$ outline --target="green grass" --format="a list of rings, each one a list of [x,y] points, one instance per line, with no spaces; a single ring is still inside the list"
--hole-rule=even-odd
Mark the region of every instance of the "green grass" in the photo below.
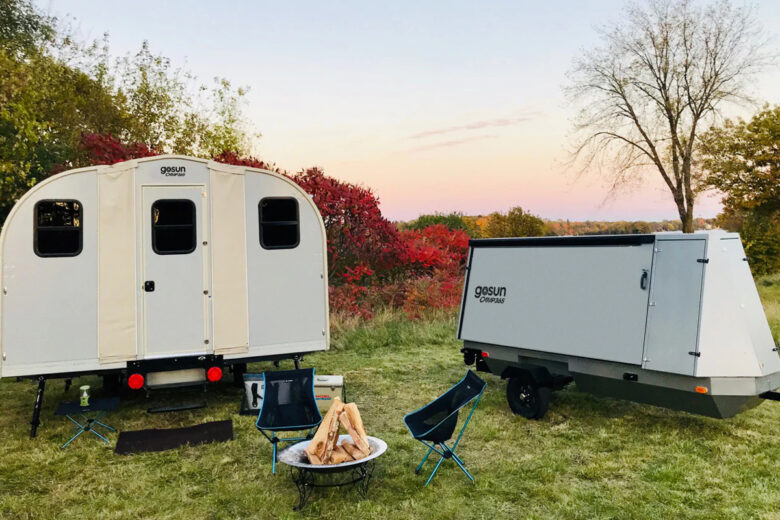
[[[28,440],[28,422],[35,391],[31,382],[0,381],[0,519],[62,518],[125,518],[129,519],[348,518],[450,519],[455,518],[780,518],[780,403],[768,402],[733,419],[717,420],[626,402],[596,398],[570,388],[555,394],[548,415],[541,421],[530,421],[509,414],[504,395],[504,382],[487,374],[488,388],[461,445],[461,454],[478,480],[471,485],[452,464],[445,464],[429,488],[422,487],[426,477],[412,473],[423,452],[422,446],[411,440],[400,419],[458,381],[464,372],[452,314],[414,324],[397,315],[381,315],[365,327],[341,322],[334,324],[332,350],[306,359],[322,374],[345,374],[350,399],[358,403],[369,433],[386,439],[390,450],[379,461],[368,500],[359,500],[355,492],[318,491],[302,514],[290,511],[298,495],[284,467],[275,477],[270,474],[270,444],[255,430],[252,418],[235,415],[240,391],[226,384],[208,393],[208,409],[162,415],[145,414],[150,403],[142,397],[127,401],[106,421],[124,430],[187,425],[232,417],[236,436],[232,442],[184,448],[167,452],[121,457],[92,438],[81,438],[64,451],[59,448],[70,432],[65,420],[52,416],[56,402],[76,397],[75,387],[66,394],[61,380],[49,383],[38,439]],[[758,282],[776,335],[780,332],[780,276]],[[97,378],[85,378],[74,383],[100,386]],[[252,368],[258,371],[267,367],[260,363]]]

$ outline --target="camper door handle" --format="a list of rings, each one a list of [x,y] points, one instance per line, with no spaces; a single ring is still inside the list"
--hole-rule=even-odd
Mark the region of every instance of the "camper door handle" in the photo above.
[[[640,286],[642,290],[646,290],[648,281],[649,274],[647,270],[643,270],[643,272],[640,279]]]
[[[144,290],[147,292],[153,292],[155,289],[155,282],[153,281],[145,281],[144,286]]]

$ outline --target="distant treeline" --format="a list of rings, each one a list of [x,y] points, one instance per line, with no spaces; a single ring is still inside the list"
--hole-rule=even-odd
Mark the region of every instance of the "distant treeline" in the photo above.
[[[463,230],[473,238],[492,238],[526,236],[598,235],[607,234],[643,234],[647,233],[681,231],[681,220],[646,221],[592,221],[548,220],[531,214],[516,206],[505,213],[495,212],[488,215],[469,216],[457,212],[422,215],[415,220],[397,223],[398,228],[420,230],[434,224],[443,224],[452,229]],[[696,218],[694,222],[695,229],[712,229],[717,227],[716,219]]]

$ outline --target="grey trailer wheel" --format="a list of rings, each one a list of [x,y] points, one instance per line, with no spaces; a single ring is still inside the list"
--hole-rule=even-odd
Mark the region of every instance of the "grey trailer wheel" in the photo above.
[[[548,409],[552,391],[549,387],[543,386],[530,382],[525,378],[515,376],[510,378],[507,385],[507,400],[510,408],[514,414],[522,416],[529,419],[539,419],[543,417]]]

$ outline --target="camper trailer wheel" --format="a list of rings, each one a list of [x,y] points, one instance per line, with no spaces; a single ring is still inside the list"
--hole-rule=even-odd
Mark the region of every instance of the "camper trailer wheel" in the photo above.
[[[539,419],[543,417],[548,408],[551,396],[551,389],[546,386],[540,386],[536,383],[530,382],[525,378],[515,376],[510,378],[507,385],[507,399],[509,406],[513,413],[529,419]]]

